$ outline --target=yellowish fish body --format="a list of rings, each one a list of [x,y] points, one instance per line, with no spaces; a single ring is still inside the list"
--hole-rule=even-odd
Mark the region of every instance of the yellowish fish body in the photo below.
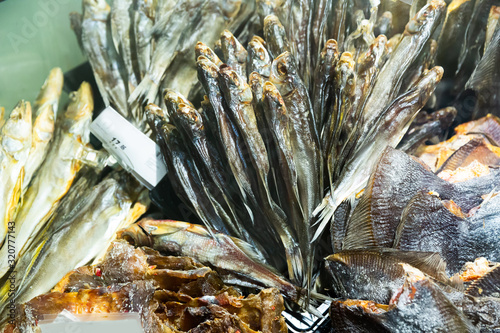
[[[49,147],[49,143],[53,137],[54,127],[54,120],[57,113],[58,104],[62,89],[63,83],[63,74],[60,68],[54,68],[50,73],[41,90],[34,105],[33,113],[36,118],[33,125],[33,136],[31,148],[25,168],[25,173],[22,187],[22,193],[25,193],[33,176],[44,160],[47,154]]]
[[[0,159],[0,196],[3,200],[0,200],[0,245],[3,244],[8,228],[8,223],[12,219],[18,200],[21,181],[24,172],[23,169],[28,156],[31,144],[32,133],[31,114],[31,106],[29,102],[21,101],[11,113],[9,118],[2,128],[1,132]],[[1,259],[7,261],[7,254]]]
[[[58,120],[57,130],[52,144],[43,164],[38,171],[37,177],[32,182],[23,199],[23,203],[15,220],[16,242],[16,257],[23,254],[32,240],[38,232],[46,223],[57,206],[60,200],[68,191],[81,165],[79,158],[82,147],[88,143],[89,137],[89,129],[93,108],[93,100],[90,85],[84,82],[78,91],[70,96],[71,101],[65,113]],[[4,275],[9,267],[7,263],[7,249],[5,245],[0,251],[0,276]]]

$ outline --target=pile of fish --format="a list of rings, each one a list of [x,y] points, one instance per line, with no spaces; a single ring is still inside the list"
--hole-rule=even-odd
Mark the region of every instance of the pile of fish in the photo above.
[[[500,329],[497,264],[500,260],[500,120],[500,24],[500,3],[495,0],[415,0],[410,4],[392,0],[279,0],[259,1],[114,0],[111,8],[104,0],[83,0],[83,14],[71,14],[72,27],[91,65],[102,99],[157,142],[168,169],[167,179],[184,211],[191,211],[189,222],[144,220],[119,233],[120,237],[139,247],[147,246],[166,255],[188,256],[218,272],[225,283],[251,289],[277,288],[294,311],[300,308],[316,314],[317,302],[333,297],[330,314],[335,332],[493,331]],[[99,204],[103,183],[127,176],[118,172],[88,187],[89,173],[82,173],[80,186],[90,188],[86,203],[89,210]],[[132,204],[145,196],[129,180],[124,186]],[[69,200],[57,208],[54,219],[72,220]],[[71,275],[68,281],[93,281],[93,267]],[[61,228],[49,223],[45,235],[57,234]],[[33,265],[20,266],[42,271],[47,264]],[[23,303],[37,294],[26,293]],[[455,128],[455,136],[448,139],[450,128]]]
[[[281,314],[284,308],[283,298],[277,289],[266,289],[257,294],[243,297],[239,291],[232,287],[224,285],[218,274],[211,269],[188,257],[178,256],[165,256],[148,247],[135,247],[122,240],[118,240],[112,243],[99,265],[84,266],[70,272],[55,286],[51,292],[34,298],[21,306],[19,318],[16,323],[7,326],[3,332],[32,332],[39,321],[60,313],[65,310],[77,314],[86,313],[91,314],[139,312],[144,332],[182,332],[197,333],[206,332],[223,333],[230,332],[253,333],[261,332],[270,333],[287,332],[286,325]]]
[[[115,236],[116,231],[133,223],[146,211],[149,205],[148,192],[124,171],[103,171],[107,154],[92,149],[89,144],[89,126],[92,118],[93,100],[90,84],[84,82],[76,92],[71,93],[69,102],[64,113],[57,114],[58,103],[63,84],[62,70],[55,68],[49,75],[33,107],[33,123],[30,103],[22,101],[17,105],[3,125],[1,131],[1,190],[3,194],[1,217],[0,302],[1,323],[7,321],[14,312],[13,304],[19,304],[48,291],[69,271],[86,263],[103,254]]]
[[[104,0],[83,0],[83,13],[70,13],[71,26],[77,36],[80,46],[89,60],[100,92],[106,105],[112,105],[116,110],[140,129],[147,130],[141,104],[142,100],[155,103],[165,87],[176,89],[187,95],[195,87],[196,69],[192,49],[198,40],[205,40],[210,44],[214,43],[223,29],[238,30],[247,25],[255,9],[255,1],[213,0],[172,1],[168,0],[151,1],[147,0],[124,0],[114,1],[111,8]]]

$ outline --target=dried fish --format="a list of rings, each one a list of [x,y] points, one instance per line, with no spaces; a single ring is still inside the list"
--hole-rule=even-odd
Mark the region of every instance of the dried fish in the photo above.
[[[93,100],[90,85],[84,81],[77,92],[70,96],[71,100],[64,114],[59,117],[59,123],[51,146],[43,164],[39,169],[38,173],[28,190],[15,220],[16,228],[16,257],[23,254],[33,239],[46,223],[54,211],[62,197],[67,193],[81,165],[79,160],[82,147],[88,143],[90,133],[89,129],[93,108]],[[3,246],[0,252],[4,254],[0,263],[0,275],[4,275],[8,271],[7,256],[7,247]]]
[[[7,249],[10,239],[8,233],[16,229],[13,224],[13,217],[15,216],[17,204],[22,191],[22,182],[24,178],[24,170],[25,164],[28,158],[32,142],[32,120],[31,107],[30,102],[20,101],[11,113],[9,118],[5,123],[0,132],[1,139],[0,162],[1,171],[0,176],[0,182],[2,197],[0,201],[0,215],[1,219],[0,228],[0,245],[5,252],[2,260],[7,269]]]
[[[33,124],[33,131],[32,144],[24,172],[25,172],[23,183],[22,193],[25,193],[30,183],[33,176],[45,158],[49,148],[49,143],[53,137],[55,117],[57,115],[59,99],[62,91],[63,81],[63,75],[60,68],[55,68],[50,73],[42,88],[38,97],[34,105],[34,114],[36,118]]]
[[[167,220],[159,221],[144,219],[137,224],[122,232],[120,237],[132,240],[135,246],[149,246],[161,252],[193,257],[205,264],[212,266],[219,271],[226,283],[236,284],[245,287],[261,288],[266,287],[274,287],[281,291],[284,296],[292,300],[297,301],[301,295],[301,291],[265,265],[249,244],[243,242],[220,233],[215,233],[215,238],[203,227],[182,222]]]

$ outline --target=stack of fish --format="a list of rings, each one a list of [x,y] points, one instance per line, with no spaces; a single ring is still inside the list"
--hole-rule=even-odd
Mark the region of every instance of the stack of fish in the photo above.
[[[34,298],[20,307],[20,315],[16,323],[7,326],[4,332],[23,331],[33,331],[39,321],[50,315],[56,315],[65,310],[71,313],[81,313],[98,314],[139,312],[145,333],[163,332],[184,332],[197,333],[206,332],[223,333],[230,332],[253,333],[275,333],[286,332],[286,325],[281,314],[284,308],[283,298],[277,289],[266,289],[255,295],[244,297],[235,288],[224,285],[217,273],[188,257],[165,256],[147,247],[135,248],[124,241],[114,241],[102,261],[97,265],[81,267],[68,273],[54,288],[51,292]]]
[[[49,291],[60,278],[70,270],[82,265],[102,254],[111,242],[117,230],[134,222],[144,213],[149,203],[146,191],[129,176],[122,171],[114,171],[104,178],[100,175],[104,166],[101,152],[93,151],[89,145],[90,123],[92,118],[93,100],[90,84],[84,82],[76,92],[71,93],[69,103],[64,113],[57,115],[57,107],[63,84],[62,72],[58,68],[51,71],[34,105],[34,121],[32,126],[31,103],[22,101],[11,113],[9,118],[2,127],[1,171],[3,196],[2,205],[0,277],[2,283],[0,293],[0,310],[2,321],[8,319],[11,301],[24,302],[41,293]],[[88,159],[91,155],[97,158]]]
[[[80,46],[88,58],[93,70],[96,81],[106,106],[111,105],[121,114],[139,128],[146,130],[141,102],[157,102],[159,92],[167,86],[188,94],[196,83],[196,69],[192,49],[198,40],[205,40],[212,44],[224,29],[238,30],[247,25],[255,8],[255,1],[215,0],[175,1],[165,0],[152,1],[148,0],[116,0],[111,7],[104,0],[84,0],[83,5],[83,13],[71,13],[71,25],[77,36]]]
[[[207,95],[198,111],[182,94],[165,90],[165,109],[150,104],[147,108],[150,123],[167,163],[170,181],[185,204],[211,229],[231,234],[253,245],[256,251],[277,269],[285,266],[275,249],[284,248],[288,278],[302,287],[311,287],[314,270],[314,243],[340,204],[363,189],[370,175],[371,169],[387,146],[395,147],[418,112],[430,98],[443,73],[441,66],[428,69],[430,61],[418,57],[444,16],[445,2],[434,1],[421,9],[409,23],[399,42],[388,43],[386,36],[368,38],[369,43],[358,42],[352,52],[338,50],[351,49],[354,34],[341,46],[334,40],[327,40],[321,53],[310,86],[306,85],[307,65],[300,62],[298,39],[291,40],[277,16],[272,14],[262,17],[264,38],[254,36],[246,49],[228,30],[222,33],[214,51],[200,41],[195,48],[199,78]],[[321,211],[319,227],[313,235],[314,210]],[[332,189],[318,209],[326,187]],[[365,31],[367,22],[363,21],[358,28]]]
[[[341,298],[333,303],[330,312],[337,331],[471,331],[500,328],[497,270],[486,268],[465,291],[459,269],[482,256],[490,267],[500,260],[499,183],[499,115],[500,33],[498,2],[493,0],[413,1],[411,6],[402,1],[295,0],[247,1],[166,1],[117,0],[111,9],[104,0],[83,0],[83,14],[72,14],[72,25],[93,69],[102,98],[146,133],[148,124],[168,166],[168,179],[180,200],[206,228],[197,227],[181,222],[144,220],[121,235],[139,246],[150,246],[161,252],[188,255],[218,270],[226,282],[252,288],[276,287],[289,300],[314,312],[306,300],[323,297],[318,292]],[[481,118],[456,128],[456,137],[435,145],[425,145],[445,140],[450,124]],[[63,205],[58,216],[67,216]],[[323,269],[322,280],[315,277]]]

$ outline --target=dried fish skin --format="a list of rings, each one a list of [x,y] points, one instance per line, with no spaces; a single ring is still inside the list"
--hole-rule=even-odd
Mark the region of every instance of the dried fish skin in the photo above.
[[[411,199],[402,214],[401,222],[396,233],[394,242],[396,247],[406,251],[416,250],[417,248],[423,251],[435,251],[441,255],[447,262],[447,268],[450,275],[456,272],[459,266],[456,259],[459,257],[459,252],[463,250],[457,240],[461,238],[464,230],[466,230],[466,222],[463,217],[453,214],[438,197],[426,193],[420,192]],[[424,208],[427,213],[422,213]]]
[[[336,170],[341,157],[337,155],[341,152],[338,146],[342,146],[341,129],[345,128],[346,120],[352,112],[355,95],[356,81],[355,66],[355,62],[352,54],[348,52],[343,52],[334,69],[334,74],[335,86],[333,87],[334,103],[335,103],[330,117],[325,125],[323,132],[324,138],[322,138],[326,161],[326,167],[331,185],[338,177]]]
[[[62,91],[63,85],[64,80],[62,70],[59,68],[53,68],[50,72],[43,85],[41,88],[36,100],[33,106],[33,111],[32,115],[37,117],[40,113],[39,110],[43,105],[48,104],[52,105],[55,114],[57,114],[59,99]]]
[[[420,271],[406,264],[401,264],[407,276],[404,284],[400,291],[396,292],[389,305],[390,307],[395,306],[393,310],[388,311],[385,316],[384,326],[391,331],[406,332],[424,331],[429,332],[477,332],[479,331],[452,302],[440,288],[428,278],[423,275]]]
[[[389,151],[398,144],[418,111],[423,107],[442,77],[443,69],[437,66],[427,72],[414,88],[400,96],[389,105],[375,124],[363,143],[359,145],[357,150],[346,163],[338,180],[327,197],[323,201],[322,205],[317,207],[315,214],[320,209],[325,208],[321,216],[322,221],[315,234],[314,239],[319,236],[341,202],[362,190],[365,186],[371,171],[377,162],[384,153],[383,149]]]
[[[297,72],[293,58],[289,52],[285,52],[273,61],[271,72],[270,80],[278,89],[285,103],[290,121],[290,135],[296,163],[299,193],[301,204],[305,219],[308,221],[312,216],[312,212],[321,199],[318,197],[321,186],[322,175],[321,158],[319,148],[319,141],[315,125],[315,121],[308,93]]]
[[[177,194],[181,199],[201,220],[208,228],[227,233],[229,232],[220,215],[222,213],[217,208],[216,199],[212,197],[206,180],[201,177],[199,165],[193,159],[188,149],[183,146],[178,129],[169,123],[166,123],[156,130],[160,135],[161,140],[159,142],[166,163],[169,169],[169,178],[176,190]]]
[[[38,295],[48,292],[67,272],[88,262],[101,252],[107,246],[106,241],[111,238],[118,229],[126,226],[126,220],[131,211],[133,200],[125,190],[125,184],[119,184],[115,179],[107,179],[95,186],[87,189],[85,194],[80,193],[82,200],[77,211],[73,209],[68,215],[59,215],[44,232],[47,238],[45,242],[38,238],[38,242],[34,241],[33,246],[25,252],[31,256],[23,255],[20,260],[24,262],[28,261],[27,269],[22,282],[16,294],[16,299],[23,303]],[[70,256],[61,261],[61,257],[64,253]],[[81,255],[74,255],[77,251]]]
[[[14,229],[12,223],[22,190],[22,181],[24,177],[24,172],[25,164],[28,159],[30,150],[32,143],[32,113],[30,102],[20,101],[11,113],[8,119],[3,126],[0,133],[1,140],[0,157],[0,189],[2,197],[0,201],[0,247],[4,243],[9,231]],[[5,244],[5,254],[3,261],[7,262],[7,247]]]
[[[311,58],[313,57],[311,53],[311,23],[313,6],[313,2],[306,0],[291,0],[289,15],[289,25],[287,28],[288,39],[290,42],[290,51],[297,63],[297,69],[306,86],[309,86],[309,84],[311,73]]]
[[[500,230],[498,222],[499,199],[495,197],[481,204],[471,217],[467,217],[459,208],[455,208],[453,203],[449,203],[429,194],[423,193],[417,195],[412,199],[403,213],[401,222],[395,240],[395,245],[402,250],[418,250],[439,252],[445,259],[448,265],[448,270],[450,274],[456,273],[465,263],[481,256],[493,261],[498,261],[500,254],[497,249]]]
[[[377,315],[383,314],[388,310],[388,306],[384,304],[378,304],[372,301],[356,300],[349,299],[344,301],[333,301],[329,310],[329,314],[332,321],[332,327],[337,331],[346,333],[351,332],[362,333],[366,332],[385,333],[390,332],[379,321],[382,319]]]
[[[374,169],[364,194],[354,211],[350,219],[344,243],[345,248],[354,248],[370,246],[392,246],[396,229],[400,222],[401,215],[411,198],[420,191],[428,192],[432,191],[440,194],[443,200],[452,200],[466,212],[480,204],[483,200],[482,195],[490,193],[494,188],[493,184],[499,175],[496,171],[491,172],[486,176],[472,179],[461,183],[452,184],[440,178],[423,165],[402,152],[388,148]]]
[[[325,45],[319,56],[318,64],[315,68],[312,98],[314,114],[315,112],[316,127],[319,131],[323,129],[323,125],[326,120],[326,115],[328,111],[327,104],[332,97],[330,91],[333,84],[333,77],[331,74],[336,65],[339,55],[339,51],[337,42],[331,38],[330,40],[326,41]]]
[[[500,290],[498,282],[500,278],[500,267],[498,264],[488,272],[470,285],[465,292],[469,295],[479,297],[485,297],[489,296],[499,298],[500,294]]]
[[[132,21],[130,12],[133,7],[134,0],[119,0],[117,1],[113,1],[111,9],[110,19],[111,33],[115,48],[123,60],[127,73],[127,80],[129,88],[129,91],[133,91],[137,85],[138,81],[134,67],[134,60],[132,56],[132,43],[131,39],[135,35],[131,31],[135,25],[131,25]]]
[[[486,31],[484,50],[486,50],[488,46],[492,39],[492,38],[497,26],[498,26],[498,22],[500,18],[500,6],[492,6],[490,10]]]
[[[475,0],[473,10],[465,32],[465,40],[461,47],[458,63],[458,66],[455,74],[454,85],[452,92],[455,96],[461,93],[479,61],[481,58],[480,53],[484,46],[486,31],[486,25],[491,6],[495,3],[491,0]]]

